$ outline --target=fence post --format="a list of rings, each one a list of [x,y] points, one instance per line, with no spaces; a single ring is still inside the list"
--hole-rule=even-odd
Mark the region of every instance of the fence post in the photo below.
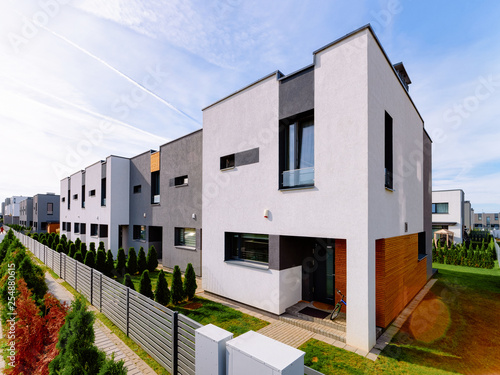
[[[174,310],[173,314],[172,329],[172,346],[173,350],[172,357],[172,374],[177,375],[178,373],[178,312]]]
[[[91,269],[90,282],[90,304],[93,305],[93,268],[89,268]]]
[[[130,307],[129,309],[130,297],[130,292],[129,294],[130,289],[128,286],[126,289],[126,335],[129,336],[129,315]]]
[[[99,307],[101,313],[102,311],[102,272],[100,275],[100,290]]]
[[[75,260],[75,290],[78,291],[78,264],[79,262]]]
[[[60,261],[59,260],[60,264],[59,271],[59,276],[62,277],[62,262],[63,260],[62,253],[63,252],[59,253]]]

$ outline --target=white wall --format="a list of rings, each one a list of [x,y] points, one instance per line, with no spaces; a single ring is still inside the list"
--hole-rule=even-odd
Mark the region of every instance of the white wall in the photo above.
[[[452,223],[457,223],[453,225],[449,225],[448,229],[454,233],[454,243],[461,243],[463,239],[464,211],[463,213],[464,203],[464,192],[461,190],[448,190],[444,191],[432,191],[432,203],[448,203],[448,214],[432,214],[432,219],[433,225],[438,225],[441,223],[445,224]]]

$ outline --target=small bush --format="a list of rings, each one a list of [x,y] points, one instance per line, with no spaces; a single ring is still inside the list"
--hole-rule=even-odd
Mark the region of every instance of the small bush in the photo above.
[[[189,300],[193,299],[197,288],[196,277],[194,269],[191,263],[188,263],[185,273],[184,282],[184,294]]]
[[[87,248],[85,243],[83,241],[80,245],[80,251],[82,254],[83,258],[85,258],[87,252]]]
[[[110,249],[108,251],[106,255],[105,268],[105,272],[108,276],[112,277],[114,269],[114,262],[113,255]]]
[[[124,277],[123,284],[124,285],[130,288],[135,291],[135,286],[131,278],[130,274],[126,273]]]
[[[84,264],[89,267],[91,268],[95,268],[95,257],[93,252],[92,251],[88,251],[85,257]]]
[[[64,249],[62,244],[60,243],[56,246],[56,250],[59,254],[60,253],[64,252]]]
[[[184,293],[181,272],[179,266],[175,265],[173,272],[172,288],[171,299],[173,304],[179,304],[184,298]]]
[[[149,249],[147,256],[147,267],[150,272],[151,272],[155,271],[158,266],[158,254],[153,244]]]
[[[91,251],[95,254],[93,255],[96,255],[95,243],[93,242],[91,242],[89,246],[89,251]]]
[[[146,255],[143,247],[141,246],[138,254],[137,263],[137,268],[138,272],[142,275],[143,273],[147,268]]]
[[[76,252],[76,253],[74,257],[75,260],[79,262],[83,262],[83,256],[81,252],[80,251]]]
[[[99,244],[97,251],[102,250],[105,252],[105,246],[103,241],[100,241]]]
[[[167,306],[170,301],[170,291],[168,287],[168,283],[165,277],[163,270],[160,270],[160,271],[157,282],[155,293],[155,301],[161,304]]]
[[[150,279],[148,270],[146,270],[142,273],[140,281],[140,288],[139,292],[145,296],[150,298],[153,299],[154,297],[152,290],[151,280]]]
[[[68,256],[72,258],[74,258],[76,251],[76,247],[74,243],[71,243],[69,246],[69,251]]]
[[[123,275],[126,270],[126,256],[123,248],[119,248],[117,256],[117,260],[115,268],[116,271],[119,276]]]
[[[106,273],[106,253],[104,252],[105,251],[101,249],[97,251],[96,264],[95,268],[100,272],[104,274]]]
[[[130,246],[127,262],[126,268],[128,273],[134,276],[137,272],[137,256],[134,248]]]

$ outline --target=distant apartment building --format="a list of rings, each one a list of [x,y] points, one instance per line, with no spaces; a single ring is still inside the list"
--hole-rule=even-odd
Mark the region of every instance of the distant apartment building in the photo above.
[[[335,289],[341,289],[348,297],[346,343],[367,351],[375,345],[377,326],[385,328],[425,284],[431,273],[431,141],[424,129],[423,121],[408,92],[409,78],[402,64],[392,65],[371,27],[366,26],[314,52],[312,64],[290,75],[274,72],[205,108],[203,112],[203,284],[204,290],[277,314],[283,314],[287,308],[302,300],[323,302],[332,305],[339,299]]]
[[[48,193],[46,194],[36,194],[33,198],[33,231],[39,233],[47,233],[49,226],[56,226],[59,224],[60,204],[60,196],[53,193]]]
[[[32,227],[33,225],[33,199],[32,197],[28,197],[19,203],[19,223],[21,226],[28,227]]]
[[[4,221],[5,224],[19,224],[20,220],[20,203],[28,198],[27,197],[19,196],[11,196],[13,197],[6,198],[5,202]]]
[[[120,227],[129,225],[129,187],[130,165],[129,159],[117,156],[108,156],[106,160],[97,162],[81,171],[77,172],[61,181],[60,206],[60,233],[65,235],[74,242],[78,238],[88,245],[93,242],[97,248],[102,240],[106,249],[111,249],[116,256],[121,237]]]
[[[464,226],[468,233],[471,229],[475,228],[474,227],[474,210],[471,205],[470,201],[465,201],[464,204]]]
[[[465,219],[466,215],[464,196],[465,195],[462,189],[456,189],[452,190],[448,190],[432,191],[432,226],[433,232],[441,229],[445,229],[454,233],[454,243],[461,243],[463,240],[463,233],[466,223]]]
[[[474,228],[479,229],[500,229],[499,213],[474,213]]]

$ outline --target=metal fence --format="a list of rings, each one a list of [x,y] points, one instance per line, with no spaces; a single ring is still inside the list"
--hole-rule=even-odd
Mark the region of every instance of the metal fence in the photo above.
[[[121,330],[140,346],[160,364],[173,374],[195,375],[195,330],[203,326],[189,318],[170,309],[146,297],[72,258],[63,253],[59,253],[23,234],[13,231],[21,242],[26,247],[41,261],[50,268],[77,291],[85,296],[90,303],[97,308]]]
[[[21,233],[13,231],[20,241],[26,247],[41,261],[63,279],[77,291],[85,296],[90,303],[97,308],[121,330],[172,374],[195,375],[195,330],[203,326],[197,322],[152,300],[104,275],[100,272],[81,263],[63,253],[59,253]],[[308,367],[304,366],[304,375],[323,375],[322,373]]]

